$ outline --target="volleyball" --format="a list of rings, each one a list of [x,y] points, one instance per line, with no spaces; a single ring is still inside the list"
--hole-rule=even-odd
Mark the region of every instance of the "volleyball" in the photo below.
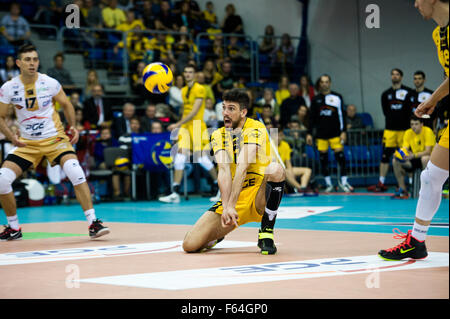
[[[129,159],[125,157],[120,157],[116,159],[114,163],[116,169],[119,170],[124,170],[128,169],[129,161]]]
[[[169,142],[165,141],[158,141],[154,146],[151,151],[152,157],[152,159],[155,165],[159,165],[162,164],[167,167],[171,167],[172,163],[172,158],[170,153],[171,151],[172,146]]]
[[[405,148],[402,147],[402,148],[397,149],[394,154],[395,159],[402,163],[406,161],[406,157],[409,156],[409,151]]]
[[[173,74],[171,70],[168,66],[163,63],[159,62],[155,62],[148,65],[144,68],[143,73],[143,82],[146,89],[152,93],[157,94],[162,94],[167,92],[172,85],[173,81]]]

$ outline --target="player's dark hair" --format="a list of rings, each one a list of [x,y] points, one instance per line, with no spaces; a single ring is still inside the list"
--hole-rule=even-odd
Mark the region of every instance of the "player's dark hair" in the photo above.
[[[61,57],[63,61],[65,60],[64,55],[62,52],[59,52],[55,54],[53,59],[54,61],[59,57]]]
[[[413,74],[416,75],[421,75],[425,80],[426,77],[424,72],[420,70],[417,71]]]
[[[241,110],[245,109],[249,109],[248,108],[250,104],[250,100],[248,95],[245,89],[233,88],[223,94],[223,100],[226,101],[235,102],[239,103],[240,108]]]
[[[445,3],[449,3],[449,0],[440,0],[440,2]]]
[[[21,46],[20,46],[17,52],[17,56],[19,60],[21,58],[21,54],[36,51],[37,53],[37,50],[35,46],[31,44],[25,44]]]
[[[423,123],[423,119],[418,117],[414,115],[413,114],[410,118],[410,121],[418,121],[422,123]]]
[[[183,68],[183,72],[186,68],[192,68],[194,71],[195,74],[197,71],[197,69],[195,65],[190,63],[189,63]]]
[[[401,69],[397,68],[393,68],[391,71],[391,75],[393,71],[397,71],[403,78],[403,71]]]

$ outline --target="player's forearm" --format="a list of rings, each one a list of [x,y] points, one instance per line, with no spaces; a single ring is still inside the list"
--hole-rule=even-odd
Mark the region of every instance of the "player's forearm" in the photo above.
[[[75,127],[76,125],[76,120],[74,108],[71,104],[67,104],[69,105],[62,105],[65,118],[70,127]]]
[[[435,104],[449,94],[449,78],[446,78],[442,83],[433,93],[430,98],[434,103]]]
[[[224,209],[228,208],[228,202],[230,197],[232,186],[232,178],[231,173],[229,167],[227,168],[220,168],[219,166],[218,177],[218,185],[220,190],[222,203]]]
[[[231,207],[235,207],[241,191],[242,190],[242,186],[246,176],[247,168],[248,165],[242,164],[237,164],[234,178],[232,182],[231,190],[228,202],[228,206]]]

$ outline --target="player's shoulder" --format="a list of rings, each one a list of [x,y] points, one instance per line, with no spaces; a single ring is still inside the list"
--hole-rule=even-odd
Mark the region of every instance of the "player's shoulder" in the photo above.
[[[225,135],[225,127],[220,127],[222,128],[219,128],[213,131],[212,135],[211,133],[211,138],[213,139],[219,136]]]
[[[440,39],[440,29],[441,29],[439,25],[436,27],[435,28],[432,33],[432,37],[435,42],[438,43]],[[448,26],[447,27],[448,29]]]
[[[13,86],[17,86],[22,84],[21,80],[20,79],[20,75],[18,75],[3,83],[2,88],[9,88]]]
[[[43,73],[39,73],[37,81],[39,81],[48,84],[59,84],[59,82],[54,78],[48,75]]]
[[[433,130],[429,127],[424,125],[422,128],[422,129],[424,132],[424,134],[428,135],[433,134],[434,136],[434,134]]]
[[[260,129],[265,129],[265,125],[259,121],[251,118],[246,118],[243,129],[251,129],[255,128]]]

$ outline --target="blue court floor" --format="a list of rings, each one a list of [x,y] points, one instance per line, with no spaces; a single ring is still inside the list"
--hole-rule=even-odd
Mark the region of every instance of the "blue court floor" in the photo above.
[[[391,233],[393,228],[398,228],[404,232],[411,228],[414,219],[417,200],[413,199],[403,200],[392,200],[389,196],[357,195],[321,195],[317,197],[284,197],[280,207],[280,213],[276,223],[276,228],[289,229],[386,233]],[[179,225],[193,225],[196,221],[212,204],[205,198],[191,196],[187,201],[183,200],[178,204],[165,204],[154,201],[120,202],[98,203],[95,207],[97,217],[106,222],[145,223]],[[35,223],[75,221],[85,221],[84,215],[79,204],[64,205],[18,208],[19,220],[21,224]],[[449,199],[443,199],[440,207],[431,224],[429,235],[449,236]],[[242,227],[259,227],[259,223],[250,223]],[[6,219],[3,213],[0,222],[6,225]]]

